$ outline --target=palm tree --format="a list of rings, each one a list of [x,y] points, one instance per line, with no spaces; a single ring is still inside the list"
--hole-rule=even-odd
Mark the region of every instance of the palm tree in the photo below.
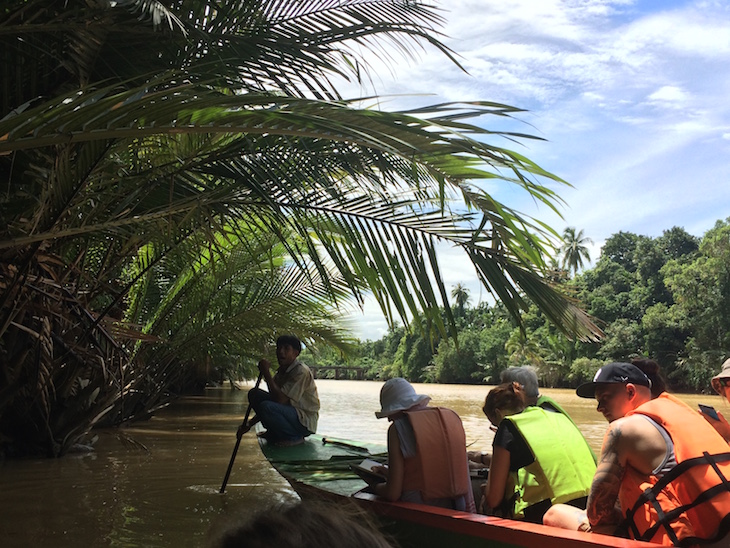
[[[543,350],[537,338],[525,334],[525,332],[519,329],[514,329],[511,334],[505,345],[505,349],[509,355],[509,362],[513,365],[519,366],[522,365],[533,365],[539,370],[544,365],[545,361],[541,354]]]
[[[138,325],[147,338],[145,344],[137,344],[131,352],[131,363],[135,365],[135,374],[130,376],[129,395],[123,400],[117,400],[103,420],[103,424],[116,424],[144,416],[170,401],[170,391],[160,391],[157,386],[178,387],[198,380],[196,364],[211,364],[217,370],[233,369],[248,376],[261,355],[269,355],[274,347],[273,333],[294,332],[309,342],[326,342],[344,352],[351,350],[353,342],[338,326],[338,315],[327,303],[332,289],[343,299],[347,293],[347,286],[335,271],[328,277],[329,291],[315,267],[303,269],[287,265],[284,249],[273,236],[258,233],[258,248],[232,237],[219,243],[218,249],[203,250],[194,262],[189,262],[190,252],[181,249],[163,255],[152,270],[146,266],[157,258],[156,249],[141,250],[132,270],[143,274],[129,293],[126,319]],[[213,377],[209,370],[203,379]]]
[[[27,435],[49,454],[58,455],[140,390],[131,378],[148,373],[138,362],[148,348],[168,345],[167,365],[152,384],[164,392],[173,368],[185,366],[188,349],[182,326],[170,321],[169,303],[198,302],[201,314],[190,314],[187,325],[214,325],[209,319],[227,310],[219,298],[179,299],[193,287],[183,282],[241,257],[259,276],[249,287],[296,277],[292,269],[317,289],[311,300],[339,307],[348,296],[362,302],[365,289],[372,291],[390,322],[421,312],[438,331],[446,332],[439,306],[455,331],[436,254],[438,240],[458,246],[471,260],[481,282],[498,296],[516,320],[531,298],[561,329],[589,340],[601,333],[583,313],[546,284],[540,273],[550,230],[514,212],[477,187],[480,179],[517,184],[554,209],[559,200],[539,179],[563,182],[515,152],[489,144],[495,133],[464,121],[479,115],[510,116],[520,110],[488,102],[436,106],[412,112],[382,112],[341,100],[335,81],[367,77],[368,63],[360,48],[376,53],[384,40],[409,53],[413,44],[429,44],[453,60],[451,52],[436,39],[440,17],[435,7],[417,2],[334,0],[283,2],[276,0],[186,0],[168,6],[154,0],[69,0],[58,6],[53,0],[12,0],[0,14],[0,79],[7,84],[0,99],[0,172],[5,182],[0,210],[0,340],[5,374],[0,389],[0,432],[12,438]],[[247,311],[256,332],[235,329],[235,352],[281,327],[294,324],[264,308]],[[337,340],[329,323],[307,333],[314,340]],[[226,350],[228,342],[205,330],[219,347],[206,355]],[[261,262],[262,243],[278,250]],[[451,195],[470,208],[451,210]],[[231,292],[231,306],[245,302]],[[205,284],[217,288],[212,271]]]
[[[465,307],[470,301],[470,296],[469,291],[463,284],[459,283],[452,287],[451,296],[453,298],[456,305],[459,316],[463,316]]]
[[[560,259],[555,257],[550,257],[548,261],[545,276],[547,280],[554,284],[561,284],[569,279],[569,272],[565,268]]]
[[[577,234],[575,227],[566,227],[563,234],[562,240],[562,244],[559,251],[562,256],[562,266],[577,275],[578,270],[583,268],[584,260],[590,263],[590,253],[587,244],[594,244],[590,238],[584,236],[584,231],[580,230]]]

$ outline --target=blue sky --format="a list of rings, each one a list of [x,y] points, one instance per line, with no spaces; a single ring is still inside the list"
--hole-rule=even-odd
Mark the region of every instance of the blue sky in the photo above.
[[[444,42],[458,54],[467,75],[433,51],[427,51],[416,61],[399,60],[394,70],[379,70],[374,84],[379,95],[432,95],[411,100],[429,104],[444,101],[490,100],[528,109],[510,129],[535,134],[547,140],[511,147],[572,184],[574,188],[556,188],[565,202],[561,218],[504,185],[495,184],[491,192],[504,203],[548,223],[560,232],[572,225],[594,240],[591,256],[595,261],[606,238],[620,230],[655,237],[675,225],[701,237],[717,221],[730,215],[730,1],[532,0],[453,0],[441,3],[446,21]],[[461,282],[470,288],[474,304],[485,297],[467,263],[454,254],[444,262],[447,288]],[[379,339],[385,331],[385,323],[378,308],[369,302],[364,312],[351,315],[355,334],[361,338]],[[401,109],[409,100],[393,99]],[[479,123],[490,128],[489,118]]]

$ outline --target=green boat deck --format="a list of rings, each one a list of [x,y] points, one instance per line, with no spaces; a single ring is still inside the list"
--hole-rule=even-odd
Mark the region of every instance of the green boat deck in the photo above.
[[[268,461],[288,480],[342,496],[349,496],[368,485],[350,469],[350,465],[359,464],[365,457],[382,462],[386,459],[387,451],[385,446],[370,444],[354,444],[348,441],[335,438],[311,435],[300,445],[288,447],[279,447],[259,438],[261,449]]]

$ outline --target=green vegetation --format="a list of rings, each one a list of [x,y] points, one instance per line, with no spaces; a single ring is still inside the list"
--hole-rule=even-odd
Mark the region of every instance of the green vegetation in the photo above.
[[[349,365],[367,367],[371,379],[404,376],[412,381],[453,383],[498,382],[500,371],[511,365],[533,364],[537,369],[544,385],[570,387],[590,379],[601,365],[609,361],[624,361],[636,356],[648,356],[658,361],[672,390],[702,392],[710,390],[710,380],[730,353],[730,220],[720,221],[699,240],[678,227],[664,231],[662,236],[654,238],[623,232],[612,235],[606,242],[594,267],[569,280],[567,271],[555,276],[564,292],[574,296],[605,328],[606,338],[601,344],[572,341],[554,327],[536,307],[532,306],[522,317],[523,332],[500,304],[492,306],[483,303],[473,308],[466,307],[457,317],[459,349],[457,353],[453,340],[440,338],[432,347],[427,339],[419,335],[418,321],[408,329],[392,329],[382,340],[363,343],[357,356],[348,361]],[[455,286],[451,296],[465,302],[463,285]],[[585,240],[581,231],[576,239],[574,230],[565,230],[566,241]],[[314,360],[342,361],[333,351],[327,357],[315,356]],[[564,264],[573,269],[569,259]]]
[[[550,209],[561,203],[552,187],[565,183],[501,144],[532,138],[520,133],[493,132],[466,121],[479,116],[510,118],[520,110],[489,102],[437,105],[409,112],[387,112],[342,99],[337,82],[369,82],[369,59],[391,62],[394,51],[409,54],[423,46],[455,63],[455,55],[439,41],[440,11],[428,3],[394,0],[223,1],[195,0],[9,0],[0,8],[0,174],[0,450],[7,455],[61,455],[97,425],[114,425],[148,416],[176,395],[209,378],[252,376],[254,361],[281,331],[296,331],[312,346],[323,342],[345,351],[353,342],[338,325],[338,308],[372,291],[390,322],[419,313],[422,318],[407,350],[398,348],[399,370],[418,377],[421,358],[431,352],[423,337],[442,339],[462,321],[450,310],[435,251],[436,242],[447,242],[469,257],[481,282],[500,299],[506,316],[519,323],[530,301],[563,333],[594,341],[601,333],[582,311],[546,282],[543,259],[553,232],[538,221],[524,217],[483,190],[486,184],[516,185]]]

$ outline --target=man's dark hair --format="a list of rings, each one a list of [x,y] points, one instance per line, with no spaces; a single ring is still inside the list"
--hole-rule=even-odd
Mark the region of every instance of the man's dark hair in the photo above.
[[[286,504],[264,510],[240,524],[232,523],[216,529],[212,534],[208,546],[212,548],[305,548],[341,546],[351,548],[393,548],[390,538],[380,531],[371,516],[353,503],[342,505],[327,504],[314,501],[302,502],[292,504]]]
[[[667,389],[667,385],[661,373],[659,364],[655,361],[644,357],[636,357],[631,359],[631,363],[640,369],[651,380],[651,387],[652,399],[657,397]]]
[[[276,344],[277,348],[284,346],[290,346],[296,350],[297,352],[301,353],[302,345],[300,340],[297,336],[292,334],[279,336]]]

